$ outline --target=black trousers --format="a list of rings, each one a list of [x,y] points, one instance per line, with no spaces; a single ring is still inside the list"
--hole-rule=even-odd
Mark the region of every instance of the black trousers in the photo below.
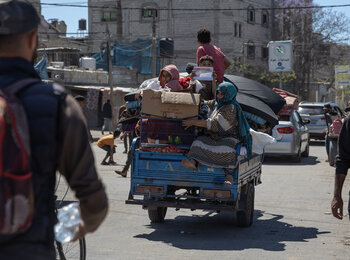
[[[124,172],[129,170],[129,166],[130,167],[133,155],[133,150],[131,149],[132,147],[130,146],[129,152],[128,150],[127,160],[124,167],[122,171]],[[139,147],[140,145],[140,138],[138,138],[135,145],[135,149]]]

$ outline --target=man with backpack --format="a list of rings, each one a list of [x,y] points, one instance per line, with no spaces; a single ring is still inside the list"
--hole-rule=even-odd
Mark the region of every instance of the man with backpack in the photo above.
[[[47,84],[42,82],[33,67],[38,35],[37,27],[40,23],[41,19],[35,9],[27,0],[0,0],[0,186],[0,259],[55,259],[54,238],[53,228],[56,222],[54,198],[56,170],[60,171],[75,194],[80,203],[81,216],[82,220],[74,239],[78,239],[87,233],[95,231],[105,218],[108,208],[108,202],[104,187],[97,175],[85,120],[81,109],[72,96],[68,95],[62,87],[56,84]]]

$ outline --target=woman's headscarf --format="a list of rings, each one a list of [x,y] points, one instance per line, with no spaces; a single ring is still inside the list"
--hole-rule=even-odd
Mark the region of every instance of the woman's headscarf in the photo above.
[[[216,92],[216,97],[219,90],[223,95],[223,97],[219,100],[216,99],[215,104],[218,108],[219,108],[226,105],[233,104],[235,105],[236,109],[237,109],[239,134],[242,142],[246,145],[248,153],[249,158],[250,157],[252,149],[252,138],[249,131],[250,127],[245,117],[242,109],[236,99],[237,91],[238,91],[236,87],[231,83],[227,82],[224,82],[218,85]]]
[[[175,90],[181,90],[183,89],[182,85],[179,82],[179,74],[178,70],[176,66],[171,64],[172,65],[168,65],[161,70],[158,79],[159,81],[161,86],[164,88],[166,87],[171,89],[172,91]],[[163,71],[164,71],[168,72],[171,76],[171,80],[166,84],[162,81],[162,77],[161,76]]]

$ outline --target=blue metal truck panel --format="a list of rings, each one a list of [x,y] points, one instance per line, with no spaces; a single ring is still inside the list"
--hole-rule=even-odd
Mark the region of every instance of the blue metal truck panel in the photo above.
[[[241,186],[253,180],[260,180],[261,156],[254,156],[249,160],[245,159],[241,159],[233,173],[234,181],[233,185],[224,185],[225,173],[222,169],[210,167],[203,165],[199,165],[196,171],[192,171],[182,166],[181,161],[187,159],[186,155],[179,153],[160,153],[136,150],[134,154],[132,166],[130,195],[131,199],[135,195],[142,195],[160,199],[167,199],[178,198],[182,197],[168,193],[169,187],[184,188],[197,188],[200,196],[186,196],[186,198],[193,198],[216,201],[237,202]],[[225,191],[229,191],[230,197],[220,198],[206,197],[205,192],[209,190],[220,192]],[[159,193],[148,194],[144,192],[138,192],[138,186],[157,187],[160,191]]]

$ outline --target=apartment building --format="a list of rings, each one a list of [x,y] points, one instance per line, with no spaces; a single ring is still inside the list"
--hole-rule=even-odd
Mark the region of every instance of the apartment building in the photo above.
[[[212,33],[212,43],[220,47],[229,59],[239,61],[243,63],[266,65],[268,53],[267,44],[270,40],[276,39],[276,30],[274,19],[275,15],[271,9],[274,5],[274,0],[151,0],[143,1],[137,0],[89,0],[89,22],[88,26],[92,51],[97,53],[106,39],[108,29],[112,41],[130,42],[139,38],[145,39],[151,39],[154,31],[156,38],[169,38],[173,40],[174,48],[172,57],[163,57],[162,64],[175,63],[182,71],[188,62],[195,62],[197,45],[196,33],[201,28],[208,28]]]

